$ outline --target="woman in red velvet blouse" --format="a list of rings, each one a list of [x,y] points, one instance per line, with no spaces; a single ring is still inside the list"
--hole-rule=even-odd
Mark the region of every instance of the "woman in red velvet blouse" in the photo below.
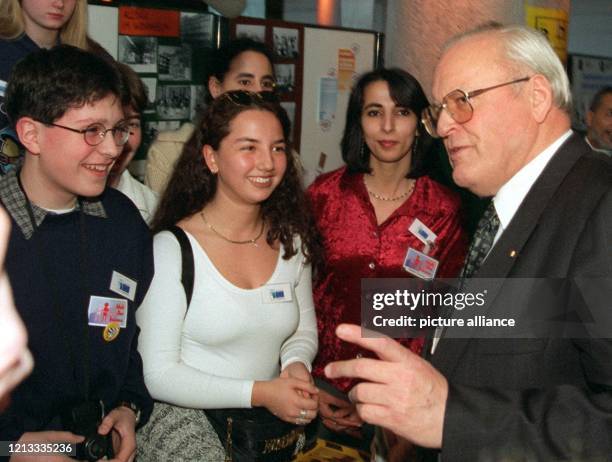
[[[438,236],[428,255],[439,261],[436,277],[455,277],[462,266],[467,245],[459,214],[460,203],[457,195],[428,177],[425,157],[432,142],[420,120],[420,113],[429,104],[418,81],[401,69],[378,69],[362,76],[351,94],[347,110],[346,125],[341,145],[343,158],[347,166],[318,177],[308,190],[318,228],[323,238],[326,255],[326,266],[316,277],[314,293],[319,335],[319,350],[312,375],[324,379],[323,369],[329,362],[368,354],[354,345],[341,342],[334,334],[336,326],[344,322],[360,324],[360,292],[361,278],[384,277],[411,277],[402,266],[409,247],[422,252],[425,245],[408,229],[417,218]],[[335,431],[349,431],[361,425],[353,405],[321,390],[319,411],[325,425]],[[340,392],[348,392],[354,383],[349,379],[339,379],[332,383]],[[406,339],[405,344],[418,353],[424,344],[422,339]]]

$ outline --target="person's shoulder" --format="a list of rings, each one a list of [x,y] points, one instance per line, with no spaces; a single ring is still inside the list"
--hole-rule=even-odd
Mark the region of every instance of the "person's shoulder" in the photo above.
[[[314,181],[308,188],[308,195],[315,195],[321,192],[329,190],[329,188],[334,187],[339,185],[341,180],[346,173],[347,175],[347,168],[348,167],[344,166],[330,172],[324,173],[318,176]]]
[[[4,80],[8,80],[12,70],[16,63],[30,53],[35,50],[27,39],[25,36],[10,40],[6,39],[0,39],[0,55],[2,58],[0,61],[0,79]]]
[[[195,130],[195,126],[189,122],[185,122],[179,129],[175,130],[162,131],[158,133],[156,138],[156,142],[174,142],[183,143],[187,142]]]
[[[107,187],[99,198],[96,198],[101,201],[107,216],[108,217],[126,224],[132,224],[136,222],[145,224],[138,209],[129,197],[123,193],[111,187]]]
[[[428,176],[427,175],[417,178],[417,182],[421,184],[421,187],[427,195],[429,197],[436,200],[436,205],[440,208],[451,210],[456,210],[460,207],[461,201],[459,194],[451,189]]]

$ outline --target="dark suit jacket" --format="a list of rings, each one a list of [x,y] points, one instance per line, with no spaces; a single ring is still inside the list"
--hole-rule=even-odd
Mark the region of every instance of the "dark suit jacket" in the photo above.
[[[612,460],[612,163],[606,158],[592,152],[580,137],[574,134],[562,145],[531,189],[511,222],[474,278],[551,278],[562,292],[545,314],[563,320],[578,319],[586,335],[581,338],[557,338],[548,330],[538,338],[482,338],[485,331],[474,331],[466,339],[457,339],[457,328],[446,329],[430,361],[449,379],[449,394],[445,417],[441,455],[443,461],[552,460]],[[486,314],[493,317],[513,317],[514,312],[507,313],[509,307],[516,306],[517,313],[524,308],[524,302],[540,295],[527,289],[518,292],[507,279],[488,285]],[[586,306],[591,313],[599,309],[599,320],[595,325],[582,322]],[[466,309],[453,315],[467,317],[475,315]],[[468,281],[465,290],[470,291],[472,281]],[[540,310],[530,304],[528,310]]]

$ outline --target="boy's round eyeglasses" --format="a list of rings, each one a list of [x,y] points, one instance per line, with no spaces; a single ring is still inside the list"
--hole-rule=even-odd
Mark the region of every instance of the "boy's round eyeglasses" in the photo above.
[[[456,123],[462,124],[468,122],[473,117],[473,108],[470,102],[470,99],[491,90],[518,83],[527,81],[532,77],[524,77],[489,87],[468,92],[460,89],[455,90],[447,94],[442,100],[442,104],[433,104],[423,110],[422,117],[422,121],[428,133],[435,138],[439,138],[440,136],[437,131],[437,126],[441,112],[444,108]]]
[[[91,146],[96,146],[102,143],[108,132],[111,132],[114,141],[117,146],[122,146],[126,144],[130,135],[130,130],[129,125],[123,122],[113,127],[108,129],[102,123],[95,123],[90,125],[83,129],[76,129],[58,124],[54,123],[48,123],[40,122],[46,125],[60,128],[82,134],[86,143]]]

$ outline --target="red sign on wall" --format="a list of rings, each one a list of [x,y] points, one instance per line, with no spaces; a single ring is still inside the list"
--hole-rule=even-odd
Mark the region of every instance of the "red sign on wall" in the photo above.
[[[119,7],[119,33],[123,35],[142,36],[169,37],[179,37],[180,33],[180,11],[143,8],[135,7]]]

